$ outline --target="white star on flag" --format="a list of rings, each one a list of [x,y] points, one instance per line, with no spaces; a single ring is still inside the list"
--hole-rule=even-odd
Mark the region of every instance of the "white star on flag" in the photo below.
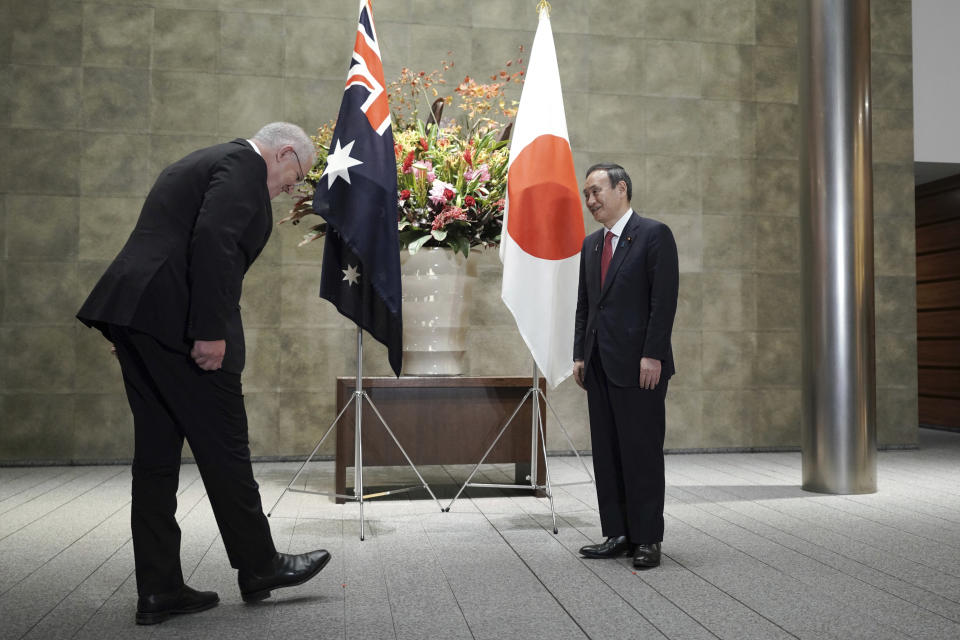
[[[327,157],[327,166],[323,175],[327,176],[328,180],[328,190],[337,178],[342,177],[347,183],[351,183],[348,168],[364,163],[354,158],[350,157],[350,152],[355,142],[355,139],[342,148],[339,140],[337,139],[334,151]]]
[[[347,269],[342,270],[343,274],[344,274],[343,281],[348,281],[350,286],[355,284],[359,285],[360,272],[358,266],[348,265]]]

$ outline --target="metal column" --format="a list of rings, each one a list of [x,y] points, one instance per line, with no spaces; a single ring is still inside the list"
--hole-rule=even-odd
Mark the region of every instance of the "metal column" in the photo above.
[[[799,0],[800,196],[802,285],[803,412],[802,423],[802,473],[804,490],[841,494],[876,492],[875,350],[874,341],[873,222],[870,85],[870,0]]]

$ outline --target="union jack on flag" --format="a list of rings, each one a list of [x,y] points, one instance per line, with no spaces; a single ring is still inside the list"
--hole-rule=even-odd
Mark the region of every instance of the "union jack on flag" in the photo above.
[[[399,248],[397,218],[397,173],[390,114],[385,86],[380,47],[374,24],[371,0],[360,0],[357,32],[341,105],[330,147],[325,170],[317,185],[312,208],[328,222],[321,276],[320,296],[332,302],[341,313],[355,322],[388,348],[390,365],[396,374],[400,374],[402,355],[402,326]]]

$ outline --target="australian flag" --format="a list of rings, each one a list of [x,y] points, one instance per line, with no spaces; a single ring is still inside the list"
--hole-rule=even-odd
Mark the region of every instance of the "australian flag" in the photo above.
[[[315,190],[313,208],[328,224],[322,267],[320,296],[332,302],[343,315],[351,319],[388,348],[390,366],[399,377],[402,360],[401,284],[397,216],[397,180],[393,138],[381,57],[370,0],[361,0],[356,39],[339,114],[329,151],[326,168]]]

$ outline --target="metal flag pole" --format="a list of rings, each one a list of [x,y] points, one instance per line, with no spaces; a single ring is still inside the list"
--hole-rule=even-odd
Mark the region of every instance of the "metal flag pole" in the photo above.
[[[559,416],[539,387],[539,371],[535,360],[533,366],[532,385],[509,417],[459,490],[444,510],[448,513],[453,504],[467,487],[537,490],[543,489],[548,497],[553,521],[553,533],[558,534],[553,494],[553,487],[568,486],[593,483],[594,479],[571,439]],[[472,483],[472,479],[529,397],[533,401],[531,425],[531,472],[528,478],[529,484]],[[546,449],[544,426],[539,404],[541,397],[553,415],[555,420],[565,437],[570,448],[581,463],[589,480],[556,484],[552,484]],[[543,454],[546,485],[541,485],[536,482],[538,467],[538,457],[541,450]]]
[[[363,352],[362,329],[357,325],[357,368],[354,391],[350,398],[329,426],[311,453],[301,465],[291,480],[281,493],[267,514],[269,518],[284,495],[288,492],[316,494],[358,502],[360,510],[360,541],[365,540],[364,501],[412,490],[423,487],[443,512],[445,510],[403,447],[362,385],[362,358]],[[343,416],[352,403],[355,411],[355,461],[354,468],[355,481],[352,495],[295,488],[293,487],[303,470],[316,454],[337,423]],[[369,494],[363,494],[362,409],[365,400],[419,479],[421,484]]]

